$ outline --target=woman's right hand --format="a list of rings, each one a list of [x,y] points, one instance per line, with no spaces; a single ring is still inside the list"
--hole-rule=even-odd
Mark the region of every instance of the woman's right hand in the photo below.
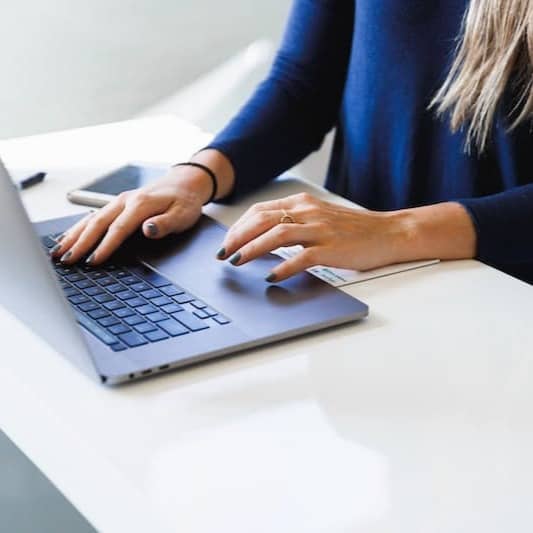
[[[209,198],[212,190],[212,181],[204,171],[191,167],[172,167],[166,175],[150,185],[121,194],[100,210],[87,216],[64,233],[57,246],[52,249],[51,255],[68,264],[76,263],[88,255],[86,262],[91,265],[96,265],[106,261],[129,236],[140,227],[147,238],[161,238],[169,234],[183,231],[193,226],[201,216],[202,206]]]

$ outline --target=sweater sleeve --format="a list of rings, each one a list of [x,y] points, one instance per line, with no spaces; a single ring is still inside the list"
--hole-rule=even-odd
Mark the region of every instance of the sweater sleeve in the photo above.
[[[250,99],[235,117],[215,138],[207,148],[217,149],[226,155],[232,163],[235,171],[235,185],[231,198],[241,195],[257,188],[286,170],[320,147],[325,136],[334,126],[338,117],[350,54],[354,20],[354,2],[343,0],[295,0],[282,43],[267,78],[258,87]]]
[[[478,240],[477,249],[477,255],[480,260],[492,264],[506,264],[533,263],[533,184],[528,184],[499,193],[483,197],[460,200],[459,201],[469,212],[475,226]]]

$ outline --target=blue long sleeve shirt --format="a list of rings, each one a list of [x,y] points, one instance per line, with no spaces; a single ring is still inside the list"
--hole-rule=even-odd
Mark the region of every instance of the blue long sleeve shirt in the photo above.
[[[507,95],[498,110],[489,147],[482,155],[464,153],[465,132],[452,134],[447,120],[437,118],[428,105],[448,73],[467,0],[426,1],[418,0],[295,0],[283,41],[268,76],[244,107],[209,146],[226,154],[234,166],[236,177],[235,196],[255,189],[288,169],[320,146],[326,133],[336,126],[336,135],[325,187],[371,209],[391,210],[453,200],[461,202],[471,215],[478,237],[478,258],[533,283],[533,144],[530,124],[524,124],[509,133],[507,115],[513,104],[512,95]]]

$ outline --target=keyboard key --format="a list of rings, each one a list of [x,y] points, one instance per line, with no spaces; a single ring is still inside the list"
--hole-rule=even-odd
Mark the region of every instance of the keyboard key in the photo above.
[[[161,306],[173,303],[173,300],[172,300],[166,296],[162,296],[152,299],[150,303],[155,304],[153,305]]]
[[[202,309],[198,309],[193,312],[193,314],[196,316],[201,319],[209,318],[210,315]]]
[[[88,297],[82,294],[80,295],[76,295],[68,297],[68,299],[72,304],[77,305],[90,301]]]
[[[108,277],[107,276],[107,274],[105,272],[98,270],[87,274],[87,275],[90,279],[97,280]]]
[[[190,330],[194,332],[209,328],[209,325],[205,322],[196,317],[188,312],[181,312],[181,313],[174,315],[175,319],[185,326]]]
[[[136,294],[133,292],[129,290],[127,290],[119,292],[114,295],[122,300],[128,300],[136,297]]]
[[[79,323],[90,332],[107,345],[112,345],[116,343],[118,339],[109,333],[103,328],[85,316],[80,313],[75,311],[76,318]]]
[[[171,282],[167,279],[160,275],[155,272],[148,270],[144,270],[142,274],[142,278],[153,286],[153,287],[158,288],[166,286],[171,285]]]
[[[112,264],[107,264],[103,266],[103,267],[105,271],[110,272],[116,271],[118,267],[116,265]]]
[[[169,316],[163,313],[160,312],[157,312],[146,315],[146,319],[147,318],[153,322],[157,322],[168,319],[170,317]]]
[[[82,274],[75,272],[76,273],[69,274],[65,276],[64,276],[67,281],[74,282],[79,281],[84,279],[84,277]]]
[[[119,342],[111,345],[110,344],[110,348],[114,351],[122,351],[127,349],[127,346],[122,343]]]
[[[91,287],[84,290],[84,293],[90,296],[94,296],[98,294],[101,294],[105,292],[104,289],[98,286],[94,286],[96,287]]]
[[[191,305],[198,309],[202,309],[208,306],[200,300],[195,300],[191,302]]]
[[[79,304],[79,308],[80,310],[85,312],[92,311],[99,308],[98,304],[97,304],[93,302],[87,302],[80,305]]]
[[[125,306],[122,302],[115,300],[113,300],[108,302],[104,303],[104,307],[107,309],[112,311],[125,307]]]
[[[146,315],[152,313],[157,312],[157,308],[152,305],[148,304],[136,308],[136,312],[140,313],[142,315]]]
[[[118,279],[125,277],[127,277],[131,274],[126,270],[120,269],[112,273],[113,276]]]
[[[178,295],[174,297],[174,299],[178,304],[188,303],[196,299],[188,293]]]
[[[147,299],[152,299],[157,298],[161,296],[161,293],[158,291],[154,289],[150,289],[148,290],[143,291],[139,294],[143,297]]]
[[[122,318],[123,318],[134,315],[135,313],[133,310],[127,307],[124,307],[113,311],[115,312],[114,313],[117,317]]]
[[[103,293],[101,294],[95,295],[94,298],[97,302],[101,303],[105,303],[111,301],[115,300],[114,299],[112,296],[107,293]]]
[[[99,319],[110,315],[108,312],[102,309],[96,309],[98,310],[91,311],[87,313],[91,318],[95,319]]]
[[[230,323],[230,320],[225,317],[221,315],[216,315],[212,317],[218,324],[223,325]]]
[[[150,342],[156,342],[170,338],[169,337],[169,336],[161,330],[157,330],[155,331],[149,332],[144,335]]]
[[[98,321],[99,324],[107,328],[115,325],[120,324],[120,322],[116,317],[112,316],[108,316],[100,319]]]
[[[178,304],[172,303],[171,304],[165,305],[161,307],[161,310],[165,312],[170,314],[179,312],[183,310],[183,307],[179,306]]]
[[[111,293],[117,293],[121,291],[125,290],[125,286],[119,283],[114,283],[107,286],[106,285],[106,290],[110,292]]]
[[[147,333],[151,331],[157,330],[157,328],[153,323],[147,322],[142,322],[144,323],[135,324],[134,329],[140,333]]]
[[[108,328],[110,332],[116,335],[122,334],[131,331],[131,329],[123,324],[118,324]]]
[[[126,285],[130,285],[136,283],[140,281],[136,276],[128,275],[130,276],[120,278],[121,283],[125,284]]]
[[[45,236],[41,238],[41,241],[46,248],[51,248],[55,246],[56,245],[56,241],[50,236]]]
[[[106,287],[115,283],[115,281],[112,277],[106,276],[96,280],[99,285],[103,287]]]
[[[87,279],[84,279],[80,281],[74,283],[74,285],[80,289],[86,289],[91,287],[95,287],[95,285],[91,280]]]
[[[203,311],[208,314],[209,317],[214,316],[218,314],[218,312],[211,308],[207,306],[208,307],[203,308]]]
[[[173,296],[184,293],[183,292],[183,291],[179,289],[174,286],[170,285],[170,286],[161,287],[160,290],[163,293],[168,296]]]
[[[148,302],[142,298],[138,297],[134,298],[129,300],[127,300],[127,304],[132,307],[136,308],[147,304]]]
[[[72,296],[81,295],[81,292],[74,288],[74,287],[69,286],[65,288],[64,291],[65,296],[69,297]]]
[[[188,329],[187,329],[181,324],[175,320],[169,319],[164,321],[158,322],[158,326],[162,328],[165,332],[174,337],[175,336],[183,335],[189,333]]]
[[[132,331],[127,333],[119,335],[119,338],[126,344],[131,347],[135,347],[147,344],[147,341],[140,335]]]
[[[149,290],[151,288],[147,283],[143,282],[138,282],[133,284],[132,284],[129,286],[131,290],[135,290],[133,291],[138,292]]]
[[[139,324],[145,321],[143,317],[140,316],[135,314],[124,319],[124,322],[131,326],[133,326],[137,324]]]

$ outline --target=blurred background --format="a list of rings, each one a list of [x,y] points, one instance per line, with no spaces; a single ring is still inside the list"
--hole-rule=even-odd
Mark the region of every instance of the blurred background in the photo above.
[[[196,0],[192,1],[178,0],[19,0],[15,2],[3,2],[0,20],[0,55],[2,68],[0,90],[0,139],[84,126],[159,113],[177,113],[211,131],[218,129],[236,111],[267,71],[290,6],[290,0],[269,0],[265,2],[252,2],[248,0]],[[0,430],[0,531],[33,532],[84,532],[93,530],[85,520]]]
[[[213,94],[209,95],[211,115],[201,117],[207,126],[216,127],[231,113],[266,71],[269,55],[278,41],[290,6],[290,0],[269,0],[265,2],[252,2],[248,0],[227,0],[220,2],[213,0],[89,0],[19,0],[15,2],[3,2],[0,20],[0,52],[2,69],[0,91],[0,138],[7,138],[130,118],[167,99],[180,108],[180,91],[230,60],[230,75],[238,80],[238,87],[232,86],[231,97],[220,104],[224,109],[213,119]],[[218,78],[223,101],[228,93],[223,73]],[[254,43],[250,51],[246,54],[247,47]]]

